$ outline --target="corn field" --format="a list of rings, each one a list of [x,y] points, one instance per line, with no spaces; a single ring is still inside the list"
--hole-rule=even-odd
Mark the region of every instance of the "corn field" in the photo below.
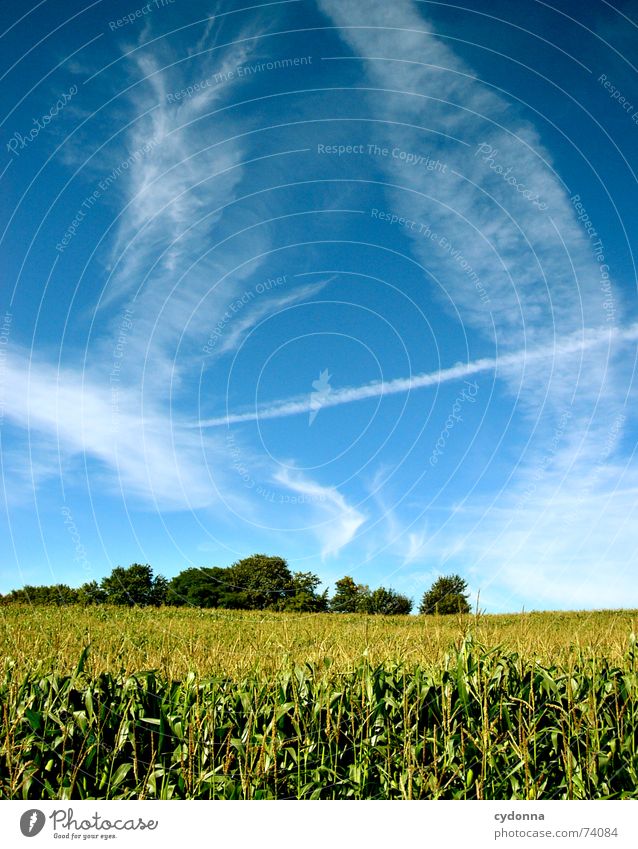
[[[481,616],[368,616],[357,614],[287,614],[274,612],[154,608],[28,606],[15,604],[0,608],[0,663],[6,658],[19,671],[72,673],[85,646],[91,645],[84,669],[93,674],[111,671],[132,673],[152,669],[165,679],[182,679],[193,671],[199,676],[227,676],[238,679],[255,674],[271,677],[295,664],[321,668],[327,658],[334,672],[355,671],[364,656],[373,665],[401,662],[408,666],[442,664],[451,646],[458,646],[469,633],[483,646],[501,648],[548,665],[568,666],[585,658],[603,658],[619,665],[626,655],[629,634],[638,632],[638,611],[568,612],[534,613]]]
[[[248,670],[245,664],[211,673],[203,660],[178,678],[168,674],[169,660],[143,672],[128,668],[129,656],[108,654],[121,646],[123,617],[138,626],[129,639],[159,639],[164,611],[154,611],[156,629],[146,634],[138,629],[147,612],[112,613],[121,643],[109,647],[105,634],[55,668],[45,656],[17,656],[12,639],[44,615],[40,610],[4,614],[4,664],[1,685],[0,797],[18,799],[559,799],[638,798],[638,669],[634,639],[626,629],[622,652],[614,629],[599,627],[615,614],[571,615],[571,649],[554,645],[550,627],[537,626],[537,651],[510,645],[523,634],[502,625],[503,645],[488,644],[486,636],[499,634],[498,623],[474,620],[439,623],[433,617],[368,624],[367,645],[356,658],[352,649],[335,661],[324,655],[303,663],[293,650],[294,636],[331,626],[346,645],[347,633],[366,634],[365,618],[279,615],[273,628],[283,640],[277,664],[273,647],[265,646]],[[430,631],[431,657],[387,653],[405,638],[402,627],[414,634]],[[95,613],[53,609],[49,615],[67,617],[69,647]],[[245,633],[261,626],[259,618],[244,614],[234,617]],[[450,638],[442,652],[443,639],[437,627]]]

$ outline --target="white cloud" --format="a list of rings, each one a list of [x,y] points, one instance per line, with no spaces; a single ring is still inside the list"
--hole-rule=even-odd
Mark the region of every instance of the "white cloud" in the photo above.
[[[220,342],[212,350],[211,355],[215,357],[234,351],[242,343],[249,332],[259,324],[261,320],[267,317],[273,317],[286,308],[312,298],[321,291],[330,281],[330,279],[313,284],[303,285],[281,294],[268,293],[255,305],[246,309],[246,314],[242,317],[235,319],[229,328],[224,327]],[[249,292],[254,293],[254,289]]]
[[[447,531],[456,534],[459,545],[453,556],[468,563],[473,585],[482,588],[481,597],[486,604],[507,609],[529,607],[529,598],[538,600],[534,606],[573,608],[638,607],[638,592],[636,588],[635,559],[638,548],[638,524],[635,517],[638,491],[638,479],[635,472],[617,463],[609,463],[593,487],[583,492],[576,490],[568,478],[561,484],[554,478],[543,484],[521,510],[509,502],[513,499],[504,497],[485,514],[481,514],[479,504],[458,513]],[[431,541],[436,551],[446,534]],[[616,486],[623,479],[623,488]]]
[[[408,544],[403,563],[408,564],[422,558],[427,551],[428,537],[426,532],[408,532],[407,539]]]
[[[250,154],[240,126],[227,112],[215,116],[229,94],[213,77],[248,59],[257,41],[250,40],[223,47],[193,62],[179,63],[165,45],[131,52],[130,61],[137,74],[137,84],[130,91],[130,111],[139,116],[131,125],[123,147],[112,156],[120,162],[152,140],[152,150],[139,157],[112,189],[120,206],[109,256],[110,273],[101,303],[102,307],[135,302],[135,325],[128,342],[131,383],[141,375],[136,366],[145,366],[147,388],[156,383],[159,390],[170,380],[178,381],[183,371],[188,369],[192,343],[200,353],[209,331],[221,317],[227,305],[264,260],[268,246],[264,228],[251,228],[239,241],[232,235],[246,227],[246,219],[236,207]],[[184,95],[184,88],[206,80],[213,81],[191,96]],[[254,24],[239,34],[238,41],[256,34]],[[117,333],[117,317],[113,318],[113,333]]]
[[[322,557],[328,557],[337,554],[354,539],[359,529],[366,522],[366,516],[355,507],[349,504],[336,487],[322,485],[299,473],[293,473],[281,467],[275,474],[275,480],[283,486],[302,497],[302,498],[316,518],[314,524],[310,526],[320,542]]]
[[[632,523],[635,497],[612,491],[627,470],[605,456],[594,486],[590,474],[617,418],[626,413],[625,402],[632,378],[632,357],[620,355],[615,343],[635,343],[635,326],[613,331],[609,350],[584,342],[580,353],[561,353],[559,340],[605,338],[610,316],[605,311],[602,271],[569,199],[571,191],[563,182],[538,131],[523,116],[522,108],[481,80],[435,31],[424,4],[401,0],[390,5],[320,0],[321,8],[339,28],[340,38],[361,63],[375,116],[387,123],[376,132],[389,149],[439,158],[446,169],[426,171],[388,155],[375,159],[387,183],[387,211],[415,220],[424,227],[411,230],[388,224],[388,234],[407,234],[415,258],[422,263],[427,291],[462,319],[472,345],[477,333],[499,347],[498,370],[518,410],[525,411],[529,429],[510,438],[511,472],[502,489],[487,496],[485,483],[456,499],[438,528],[431,528],[426,561],[443,565],[448,561],[470,570],[472,584],[483,587],[490,580],[492,597],[502,608],[516,606],[528,596],[546,597],[548,606],[635,605],[634,580],[626,567],[638,544]],[[560,413],[569,410],[569,424],[539,481],[538,473]],[[541,210],[504,177],[512,177],[537,193],[547,209]],[[613,282],[614,321],[623,322],[622,300]],[[489,479],[490,456],[469,457]],[[491,163],[477,153],[480,142],[497,152]],[[551,359],[523,355],[522,350],[555,352]],[[422,233],[428,225],[449,243]],[[477,279],[490,301],[480,299]],[[491,415],[504,419],[505,405]],[[507,405],[500,392],[496,404]],[[446,511],[439,499],[436,511]]]
[[[114,387],[98,383],[88,374],[39,362],[27,353],[13,351],[7,355],[3,377],[5,396],[4,417],[34,437],[35,455],[30,458],[30,469],[35,479],[56,474],[62,456],[73,456],[100,461],[107,473],[108,486],[113,494],[121,490],[126,499],[137,499],[163,510],[201,508],[216,501],[216,489],[206,473],[205,455],[218,449],[213,440],[202,441],[176,419],[151,404],[141,405],[138,393],[118,385]]]
[[[495,341],[502,351],[548,343],[585,327],[598,327],[606,323],[599,268],[593,258],[591,246],[578,223],[567,192],[537,131],[521,115],[520,110],[481,80],[432,30],[433,26],[410,0],[400,0],[390,5],[320,0],[320,7],[340,28],[341,38],[363,62],[367,82],[382,91],[369,94],[377,115],[388,123],[385,137],[389,148],[439,159],[446,165],[445,173],[413,167],[390,155],[375,159],[393,187],[386,190],[391,211],[418,221],[449,240],[449,249],[419,232],[407,231],[416,257],[423,263],[427,275],[424,282],[441,303],[459,309],[463,324]],[[558,363],[552,373],[528,374],[523,401],[535,415],[539,399],[550,405],[560,405],[571,395],[579,370]],[[586,362],[587,380],[579,385],[578,403],[588,406],[601,392],[612,395],[612,374],[593,356]],[[476,154],[478,143],[490,144],[498,153],[498,164],[510,169],[518,182],[538,192],[548,211],[541,211]],[[474,271],[491,300],[487,306],[480,298],[469,271]],[[449,140],[449,133],[460,139],[460,144]],[[622,313],[616,296],[617,317]],[[410,129],[408,123],[423,130]]]

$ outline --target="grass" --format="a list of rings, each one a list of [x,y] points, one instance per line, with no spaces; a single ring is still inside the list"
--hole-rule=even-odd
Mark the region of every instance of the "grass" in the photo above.
[[[638,671],[633,637],[637,612],[549,613],[483,617],[382,617],[240,613],[225,611],[34,608],[11,606],[0,611],[1,682],[0,795],[6,798],[387,798],[490,798],[495,799],[638,798]]]

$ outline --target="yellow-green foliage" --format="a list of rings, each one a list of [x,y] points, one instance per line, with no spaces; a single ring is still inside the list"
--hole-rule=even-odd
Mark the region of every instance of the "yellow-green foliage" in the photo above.
[[[497,646],[543,662],[569,664],[579,655],[619,662],[626,654],[628,634],[638,631],[638,611],[539,613],[491,616],[410,616],[390,617],[335,614],[291,614],[253,611],[195,610],[186,608],[132,609],[117,607],[34,607],[11,605],[0,609],[0,658],[11,658],[22,671],[37,664],[42,671],[71,672],[84,646],[91,644],[86,670],[93,672],[112,671],[136,672],[152,669],[169,678],[180,679],[191,672],[206,676],[215,674],[240,677],[251,671],[271,674],[294,663],[321,664],[328,657],[334,670],[349,671],[358,666],[364,654],[371,664],[400,661],[409,665],[441,662],[451,646],[458,646],[468,632],[487,648]]]
[[[336,798],[588,799],[638,797],[638,672],[632,612],[532,615],[453,619],[271,614],[158,610],[12,608],[2,610],[4,667],[0,681],[0,796],[7,798]]]

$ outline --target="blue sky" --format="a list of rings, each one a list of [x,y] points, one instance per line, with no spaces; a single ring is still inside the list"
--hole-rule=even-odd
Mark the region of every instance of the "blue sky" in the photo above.
[[[294,569],[316,571],[328,585],[346,573],[369,585],[389,585],[417,599],[441,573],[460,572],[488,611],[638,606],[635,566],[638,546],[635,391],[636,340],[636,169],[638,165],[637,11],[635,4],[449,3],[306,0],[258,4],[184,2],[44,3],[2,11],[2,85],[0,379],[2,494],[0,592],[27,583],[81,583],[138,560],[170,577],[188,566],[226,565],[257,550],[286,557]]]

